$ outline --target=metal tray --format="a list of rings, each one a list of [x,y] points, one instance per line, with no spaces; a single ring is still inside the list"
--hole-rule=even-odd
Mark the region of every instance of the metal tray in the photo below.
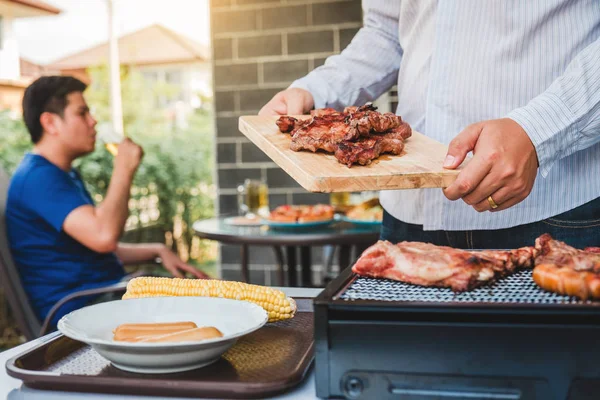
[[[270,324],[242,338],[214,364],[191,371],[156,376],[128,372],[117,369],[87,345],[60,335],[25,352],[7,361],[6,368],[9,375],[22,380],[27,386],[38,389],[119,394],[137,394],[153,396],[174,396],[234,398],[263,398],[281,393],[299,384],[306,375],[314,357],[312,299],[297,299],[298,311],[293,319]]]

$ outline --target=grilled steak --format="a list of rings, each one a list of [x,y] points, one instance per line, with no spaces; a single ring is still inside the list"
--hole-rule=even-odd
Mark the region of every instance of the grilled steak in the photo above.
[[[334,154],[338,161],[350,167],[354,164],[366,165],[383,153],[400,154],[404,147],[403,141],[411,136],[412,132],[410,126],[399,117],[391,113],[379,114],[371,104],[358,107],[354,106],[346,107],[342,113],[330,108],[311,110],[312,118],[301,120],[288,116],[281,116],[276,123],[282,133],[290,133],[292,137],[290,147],[293,151],[308,150],[314,152],[321,150]]]
[[[350,167],[354,164],[366,165],[370,164],[372,160],[378,158],[381,153],[390,153],[396,155],[401,154],[404,147],[404,141],[401,139],[391,138],[384,135],[375,134],[366,137],[362,137],[355,142],[345,141],[338,143],[337,148],[334,153],[337,160],[341,163],[345,164]]]
[[[535,250],[531,246],[511,251],[492,250],[482,251],[470,251],[418,242],[402,242],[395,245],[387,241],[381,241],[365,250],[352,269],[356,274],[377,278],[385,278],[423,286],[448,287],[455,291],[468,291],[507,275],[518,269],[532,266]]]
[[[535,267],[533,273],[533,279],[541,288],[556,293],[574,296],[584,300],[590,298],[600,299],[600,255],[595,248],[580,250],[572,247],[560,241],[554,240],[549,234],[545,234],[536,239],[536,249],[540,252],[535,261]]]

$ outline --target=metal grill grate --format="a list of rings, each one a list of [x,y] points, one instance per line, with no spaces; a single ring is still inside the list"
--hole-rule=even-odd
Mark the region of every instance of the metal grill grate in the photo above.
[[[410,302],[453,303],[493,303],[516,304],[587,304],[600,305],[598,302],[582,301],[574,297],[564,296],[544,291],[537,286],[533,280],[531,270],[523,270],[501,280],[492,285],[481,287],[469,292],[456,293],[448,288],[439,288],[423,287],[385,279],[378,279],[359,277],[338,297],[343,300],[364,300]]]

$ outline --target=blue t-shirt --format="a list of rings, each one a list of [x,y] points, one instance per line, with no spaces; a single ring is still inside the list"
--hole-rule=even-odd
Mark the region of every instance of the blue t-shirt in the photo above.
[[[78,173],[74,170],[68,173],[62,170],[40,155],[27,153],[13,175],[9,186],[6,210],[7,233],[12,255],[19,270],[22,283],[39,318],[43,320],[53,305],[65,296],[76,291],[104,286],[117,282],[125,276],[122,264],[114,253],[98,253],[86,247],[65,233],[62,228],[65,219],[71,211],[81,206],[94,203]],[[54,326],[60,317],[87,304],[93,299],[88,296],[70,301],[60,309],[53,321]]]

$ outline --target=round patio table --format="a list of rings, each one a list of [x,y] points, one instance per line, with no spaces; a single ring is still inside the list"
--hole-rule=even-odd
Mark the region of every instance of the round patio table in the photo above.
[[[201,238],[219,241],[223,243],[241,245],[241,266],[242,278],[245,282],[249,281],[249,245],[273,247],[278,265],[278,285],[284,286],[283,255],[282,247],[285,249],[288,269],[288,286],[298,286],[296,273],[297,261],[297,248],[300,252],[301,277],[303,286],[312,286],[311,277],[311,246],[339,245],[339,266],[341,271],[349,266],[352,245],[357,247],[357,254],[378,240],[380,231],[381,225],[368,226],[356,225],[347,222],[337,221],[327,226],[297,229],[276,229],[264,225],[260,226],[247,226],[231,225],[225,222],[226,217],[221,217],[197,221],[192,225],[196,235]]]

